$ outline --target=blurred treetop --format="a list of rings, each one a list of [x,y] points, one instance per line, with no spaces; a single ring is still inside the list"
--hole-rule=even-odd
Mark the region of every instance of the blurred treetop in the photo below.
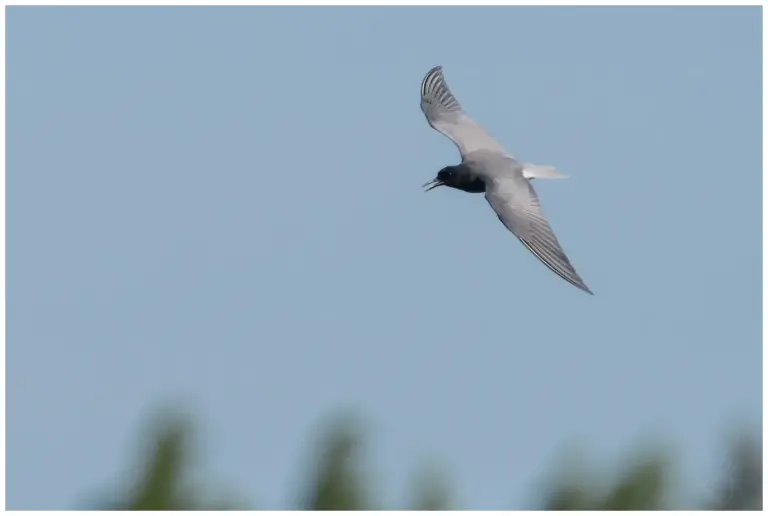
[[[214,494],[208,486],[190,484],[193,426],[191,420],[171,411],[155,418],[146,433],[148,447],[137,457],[138,472],[128,485],[118,487],[116,503],[100,503],[97,508],[125,510],[196,510],[259,509],[255,505],[243,502],[230,495]],[[564,466],[554,472],[555,480],[549,481],[539,497],[541,510],[666,510],[670,486],[670,456],[660,451],[646,450],[623,460],[621,471],[604,489],[597,488],[596,473],[587,471],[570,471]],[[301,495],[289,505],[301,510],[364,510],[377,508],[372,496],[375,491],[368,483],[362,458],[363,438],[361,428],[352,418],[341,417],[334,420],[323,432],[312,461],[313,467],[305,474],[306,484]],[[728,463],[721,475],[720,484],[714,492],[704,494],[693,509],[714,510],[762,510],[762,446],[742,434],[733,438],[727,454]],[[441,510],[462,509],[449,485],[446,472],[434,467],[424,467],[415,475],[410,494],[411,508],[415,510]]]

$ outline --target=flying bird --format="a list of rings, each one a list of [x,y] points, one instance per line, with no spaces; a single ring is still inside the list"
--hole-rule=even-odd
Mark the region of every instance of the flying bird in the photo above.
[[[553,166],[520,162],[505,151],[501,145],[465,113],[446,83],[441,66],[436,66],[427,73],[421,84],[421,107],[430,126],[450,139],[457,146],[461,156],[461,164],[453,166],[446,166],[439,171],[435,179],[423,185],[429,191],[439,186],[446,186],[471,193],[482,193],[505,227],[515,235],[523,245],[551,270],[566,281],[589,294],[593,294],[570,263],[542,212],[538,197],[531,184],[532,179],[556,179],[568,177],[558,172]]]

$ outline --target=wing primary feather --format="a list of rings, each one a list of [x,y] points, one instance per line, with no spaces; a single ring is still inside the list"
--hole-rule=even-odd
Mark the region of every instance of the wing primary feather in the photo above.
[[[437,66],[429,71],[422,82],[421,94],[423,99],[425,99],[429,102],[434,101],[438,103],[441,107],[451,112],[460,111],[462,108],[448,87],[442,72],[442,66]]]
[[[581,278],[562,249],[553,231],[542,214],[538,198],[529,181],[517,170],[510,175],[506,175],[501,179],[496,179],[486,191],[486,198],[500,220],[523,244],[530,252],[553,272],[574,286],[590,294],[594,295]]]
[[[442,66],[435,66],[427,73],[421,84],[421,107],[430,126],[447,137],[455,143],[463,157],[475,151],[481,150],[506,154],[500,144],[495,140],[466,114],[448,86],[443,75]]]
[[[540,250],[539,246],[525,240],[519,239],[528,250],[541,262],[557,275],[572,285],[582,290],[591,295],[595,295],[573,270],[572,266],[565,267],[559,262],[563,262],[562,257],[554,257],[548,252],[546,252],[546,248]],[[544,257],[544,251],[548,255]]]

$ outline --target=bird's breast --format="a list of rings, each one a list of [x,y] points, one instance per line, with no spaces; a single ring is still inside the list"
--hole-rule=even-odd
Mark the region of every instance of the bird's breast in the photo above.
[[[483,180],[477,177],[469,177],[464,179],[456,185],[456,189],[457,188],[464,191],[470,193],[484,193],[486,188]]]

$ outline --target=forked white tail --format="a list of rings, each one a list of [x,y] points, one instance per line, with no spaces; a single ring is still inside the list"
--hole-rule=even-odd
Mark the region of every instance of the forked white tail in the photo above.
[[[554,166],[548,165],[539,165],[528,163],[523,163],[523,176],[528,179],[564,179],[570,177],[557,171]]]

